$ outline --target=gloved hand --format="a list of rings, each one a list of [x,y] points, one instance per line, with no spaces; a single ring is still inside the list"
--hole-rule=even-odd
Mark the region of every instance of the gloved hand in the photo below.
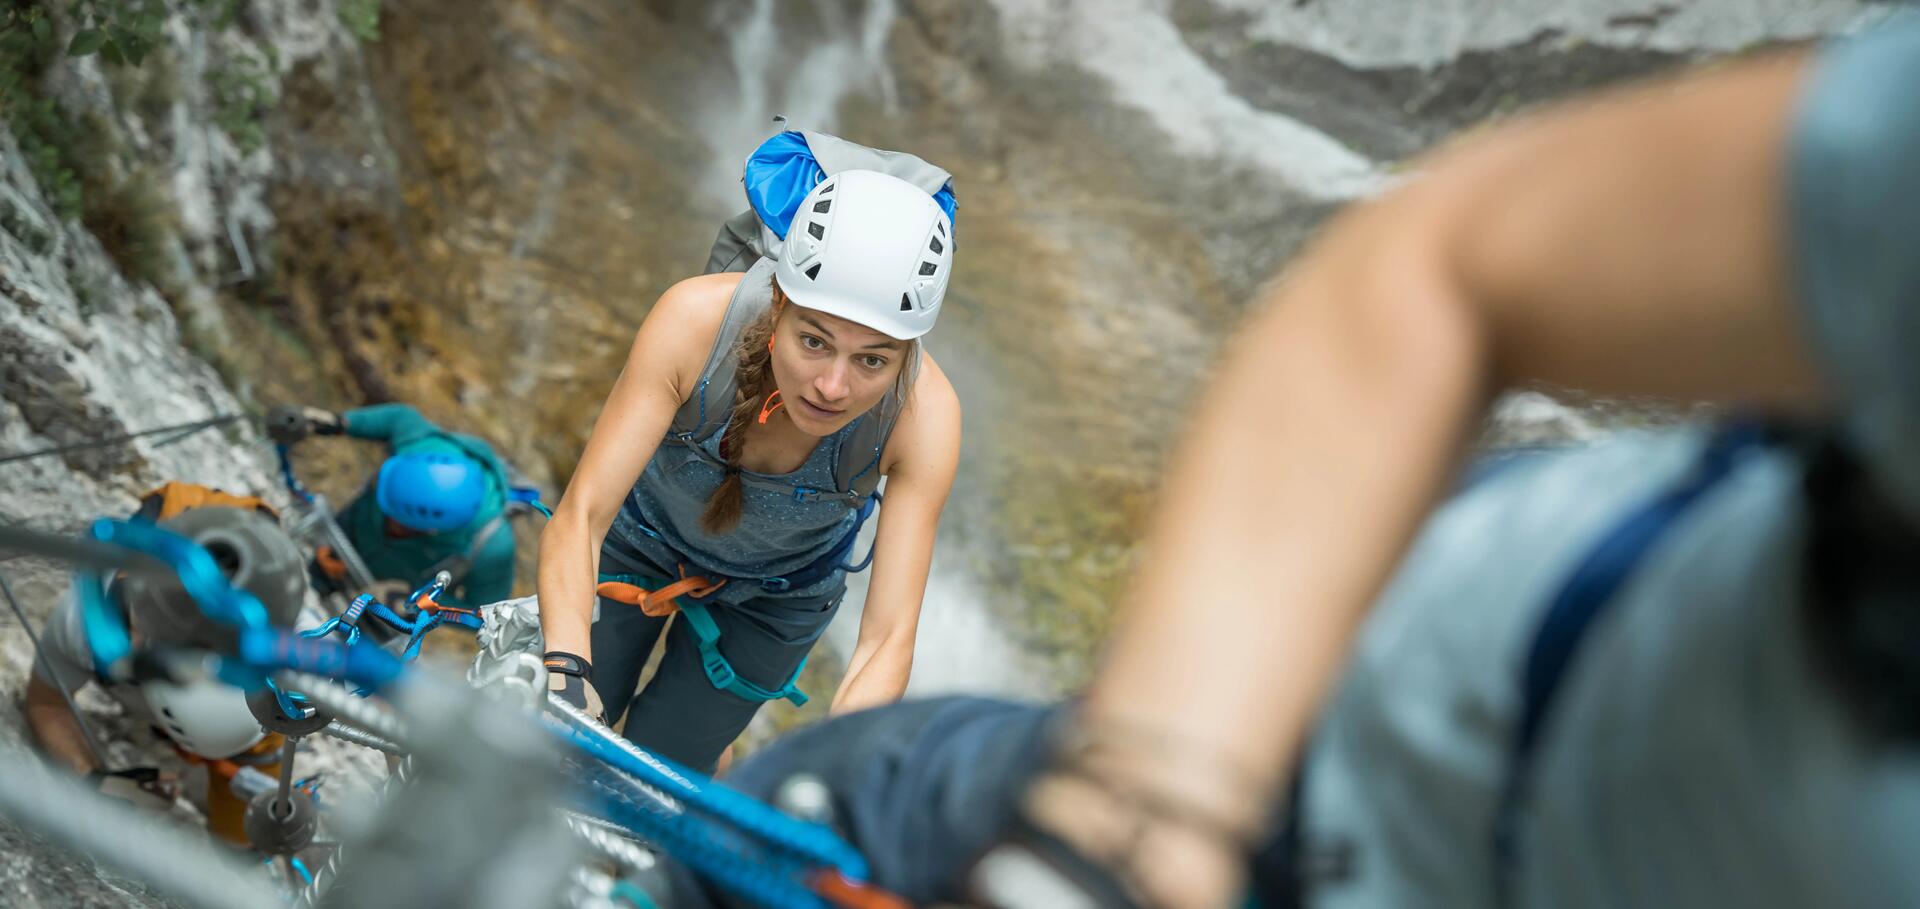
[[[344,424],[340,415],[320,408],[289,405],[276,405],[268,410],[263,422],[265,432],[274,442],[285,445],[294,444],[313,433],[325,435],[339,434],[344,431]]]
[[[601,722],[605,723],[605,709],[597,692],[591,682],[591,664],[582,657],[562,651],[548,651],[542,660],[547,670],[548,690]]]
[[[1238,793],[1258,791],[1257,780],[1227,756],[1150,730],[1075,716],[1051,729],[1049,765],[1030,781],[1004,828],[966,874],[972,905],[994,909],[1024,909],[1063,904],[1063,894],[1073,894],[1078,904],[1129,909],[1213,909],[1229,905],[1245,885],[1245,858],[1262,841],[1267,812]]]
[[[177,794],[176,780],[172,776],[152,767],[135,767],[110,772],[97,769],[88,773],[86,779],[100,794],[123,801],[142,811],[164,813],[171,810]]]

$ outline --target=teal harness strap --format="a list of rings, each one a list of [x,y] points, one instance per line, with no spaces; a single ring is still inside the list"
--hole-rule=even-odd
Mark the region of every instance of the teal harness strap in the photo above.
[[[719,647],[721,632],[705,605],[680,597],[675,602],[695,634],[704,673],[715,688],[754,702],[768,702],[785,699],[797,707],[805,705],[810,698],[798,687],[799,678],[805,667],[807,657],[803,658],[785,684],[777,690],[768,690],[740,676],[721,653]],[[603,574],[599,575],[599,581],[631,584],[646,589],[656,589],[670,583],[661,579],[632,574]]]
[[[784,686],[776,691],[769,691],[739,676],[719,651],[718,644],[721,633],[705,606],[686,602],[683,598],[677,602],[681,613],[688,621],[695,634],[701,654],[703,669],[710,681],[716,688],[727,691],[748,700],[764,702],[786,699],[796,707],[806,705],[809,697],[797,687],[799,676],[804,671],[806,660],[805,656]]]

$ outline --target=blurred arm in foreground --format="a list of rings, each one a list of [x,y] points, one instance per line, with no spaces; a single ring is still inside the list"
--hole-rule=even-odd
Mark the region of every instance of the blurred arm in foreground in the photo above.
[[[1529,118],[1436,155],[1407,186],[1341,216],[1273,289],[1261,313],[1233,343],[1172,466],[1142,572],[1124,606],[1121,628],[1078,722],[1089,745],[1077,759],[1083,771],[1046,776],[1032,792],[1032,814],[1089,855],[1126,854],[1135,826],[1111,791],[1132,791],[1186,815],[1161,813],[1145,848],[1165,859],[1134,870],[1141,887],[1170,907],[1223,905],[1233,891],[1237,859],[1221,841],[1255,836],[1347,654],[1354,631],[1450,479],[1496,393],[1540,382],[1601,393],[1712,401],[1771,410],[1819,408],[1822,388],[1792,297],[1786,254],[1788,132],[1807,57],[1790,53],[1623,92]]]

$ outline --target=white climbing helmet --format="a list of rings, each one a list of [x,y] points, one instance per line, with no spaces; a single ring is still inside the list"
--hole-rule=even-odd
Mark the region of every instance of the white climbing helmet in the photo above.
[[[141,688],[156,724],[183,749],[205,758],[218,760],[232,757],[245,751],[264,739],[264,733],[247,704],[245,696],[240,689],[211,680],[200,680],[182,686],[158,681],[142,683]]]
[[[945,213],[927,192],[904,180],[875,171],[849,170],[830,175],[811,190],[802,202],[781,245],[776,270],[778,285],[795,304],[853,321],[900,340],[919,338],[933,327],[948,284],[953,254],[952,227]]]

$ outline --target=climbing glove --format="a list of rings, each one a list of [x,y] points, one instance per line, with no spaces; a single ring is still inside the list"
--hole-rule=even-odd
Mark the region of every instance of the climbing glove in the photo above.
[[[548,672],[548,691],[601,722],[605,723],[605,709],[597,692],[591,682],[592,667],[588,661],[577,655],[562,651],[547,651],[544,656],[543,662]]]
[[[268,410],[263,422],[265,431],[271,440],[279,444],[290,445],[302,440],[310,434],[332,435],[344,432],[344,423],[339,415],[321,408],[289,405],[276,405]]]

